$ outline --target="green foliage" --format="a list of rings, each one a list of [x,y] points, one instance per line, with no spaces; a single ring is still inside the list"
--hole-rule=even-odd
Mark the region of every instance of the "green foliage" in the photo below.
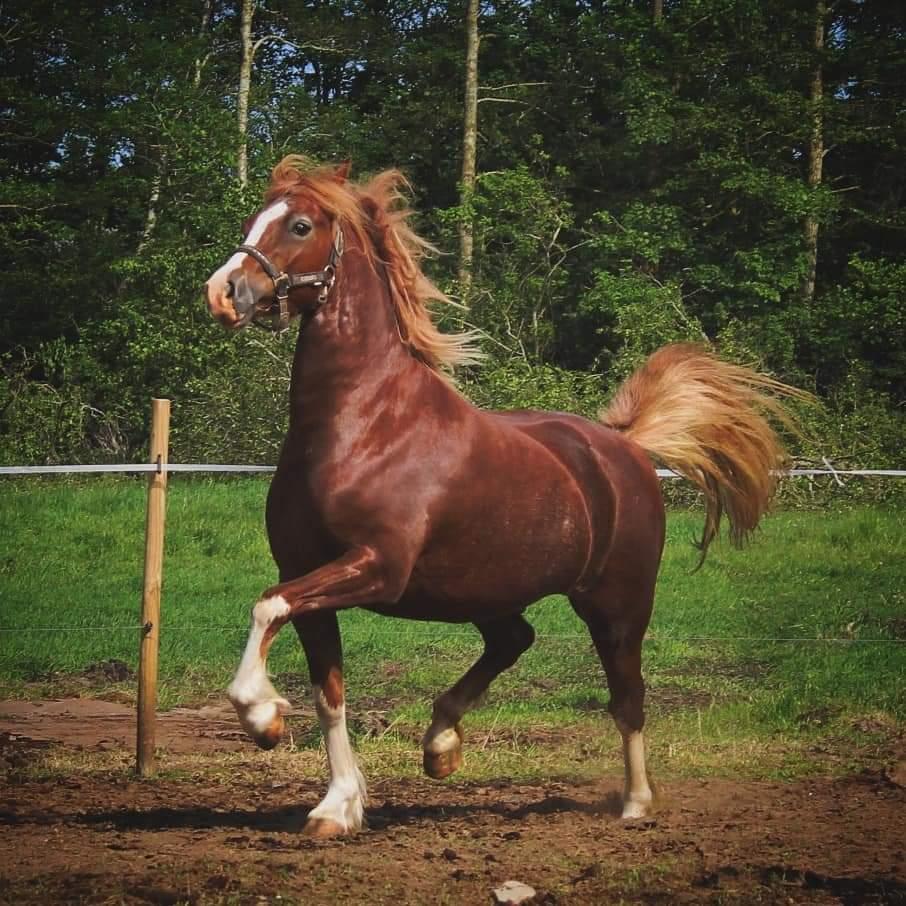
[[[620,379],[625,378],[655,349],[666,343],[682,340],[708,341],[702,325],[687,306],[682,279],[662,280],[659,276],[671,261],[681,261],[690,250],[691,238],[682,223],[682,212],[675,207],[656,203],[631,202],[619,218],[610,211],[598,211],[594,218],[595,235],[591,243],[597,262],[593,284],[579,300],[578,313],[583,322],[599,325],[594,329],[602,338],[602,348],[598,358],[598,367],[605,367]],[[611,338],[616,339],[617,353],[613,356]]]
[[[562,300],[570,280],[568,258],[573,250],[565,244],[565,237],[573,222],[571,208],[556,185],[557,177],[547,179],[536,176],[524,164],[514,169],[484,173],[479,176],[474,195],[464,204],[437,213],[438,221],[445,230],[445,244],[452,242],[452,231],[465,219],[471,222],[475,235],[474,283],[477,288],[469,297],[470,318],[495,341],[495,347],[532,362],[541,362],[549,358],[556,338],[556,321],[562,314]]]
[[[597,272],[594,285],[581,299],[579,313],[599,323],[610,323],[610,329],[619,335],[622,342],[616,357],[608,362],[602,362],[613,379],[624,379],[643,362],[652,351],[667,343],[681,341],[700,341],[707,338],[698,322],[686,309],[680,286],[673,284],[662,284],[650,275],[629,270],[617,275],[607,271]],[[608,328],[600,327],[598,332],[605,333]]]
[[[200,287],[233,246],[273,163],[290,150],[328,159],[351,157],[357,173],[401,165],[417,188],[422,230],[448,252],[455,252],[461,223],[474,227],[475,253],[468,322],[485,330],[492,366],[467,378],[468,391],[483,404],[593,409],[598,385],[610,387],[660,344],[679,339],[708,340],[723,353],[815,390],[830,403],[813,447],[843,458],[893,456],[902,445],[900,408],[906,389],[903,131],[898,118],[906,98],[906,7],[876,0],[828,5],[824,51],[814,51],[814,4],[720,0],[668,3],[656,23],[647,4],[486,3],[481,13],[479,180],[472,198],[459,198],[464,40],[461,3],[415,7],[332,0],[315,8],[284,0],[256,2],[249,134],[250,186],[241,190],[236,179],[239,4],[223,3],[203,22],[203,3],[181,0],[165,5],[102,2],[80,10],[77,29],[66,5],[18,0],[0,7],[0,90],[4,97],[0,176],[0,244],[5,252],[0,317],[2,457],[29,462],[143,455],[148,397],[172,396],[180,458],[222,456],[272,460],[285,414],[281,403],[289,345],[261,346],[226,336],[209,322]],[[819,224],[815,298],[804,298],[806,217]],[[806,175],[816,113],[821,115],[824,172],[820,185],[810,186]],[[436,261],[434,277],[457,296],[455,254]],[[846,449],[840,424],[880,440]],[[820,63],[824,91],[816,108],[808,89]]]
[[[471,379],[463,383],[462,390],[477,405],[491,409],[531,409],[569,412],[595,418],[605,402],[604,383],[599,375],[568,371],[549,365],[531,366],[521,358],[492,363]]]
[[[278,335],[256,330],[238,335],[226,361],[209,374],[189,380],[173,420],[173,458],[178,461],[190,461],[259,464],[272,464],[276,462],[288,425],[288,394],[292,349],[296,336],[295,329]]]
[[[812,312],[805,328],[809,355],[806,361],[814,369],[822,386],[834,386],[846,380],[852,366],[858,368],[865,383],[880,388],[889,388],[895,393],[903,388],[903,376],[906,372],[906,262],[863,258],[857,255],[850,259],[846,284],[834,288],[825,294]]]
[[[795,406],[795,414],[802,436],[794,440],[792,447],[799,463],[820,468],[829,462],[836,469],[858,469],[871,462],[871,468],[898,469],[903,467],[903,440],[906,435],[906,412],[893,406],[890,398],[872,388],[870,376],[862,369],[855,367],[834,390],[823,406]],[[901,480],[846,479],[842,488],[830,479],[785,487],[785,502],[827,503],[833,500],[906,500],[906,488]]]
[[[35,357],[27,356],[19,360],[7,355],[0,364],[0,464],[9,465],[121,461],[129,452],[123,432],[123,409],[103,411],[90,404],[89,389],[72,379],[72,350],[63,343],[48,343],[40,351],[44,357],[41,370],[57,379],[52,381],[37,380],[32,376],[37,369]]]
[[[79,387],[59,389],[47,383],[28,379],[20,366],[8,366],[0,377],[0,461],[5,465],[40,462],[55,463],[77,462],[84,453],[87,407]]]

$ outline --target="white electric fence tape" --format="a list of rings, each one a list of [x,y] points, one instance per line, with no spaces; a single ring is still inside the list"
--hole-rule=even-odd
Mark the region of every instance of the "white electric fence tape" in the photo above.
[[[133,464],[50,465],[46,466],[0,466],[0,475],[70,474],[89,473],[146,473],[150,472],[239,473],[266,473],[275,471],[277,467],[264,465],[178,464],[139,463]],[[888,469],[859,469],[851,470],[827,468],[823,469],[793,469],[783,472],[783,476],[859,476],[906,477],[906,470]],[[683,478],[680,474],[668,469],[655,469],[659,478]]]

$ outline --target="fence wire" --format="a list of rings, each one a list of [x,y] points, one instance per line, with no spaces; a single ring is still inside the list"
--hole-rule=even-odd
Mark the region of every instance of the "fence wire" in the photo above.
[[[650,633],[643,641],[647,643],[715,643],[747,642],[760,643],[820,643],[853,644],[906,644],[906,639],[873,637],[865,638],[852,637],[772,636],[674,636]],[[24,627],[0,627],[0,634],[23,634],[49,632],[142,632],[146,627],[136,624],[115,624],[98,626]],[[454,630],[439,634],[429,627],[413,626],[404,631],[402,635],[421,636],[430,643],[441,643],[450,639],[466,639],[480,643],[481,639],[475,632]],[[244,634],[248,632],[248,626],[198,625],[194,624],[174,625],[167,624],[161,627],[161,633],[229,633]],[[535,641],[590,641],[590,635],[581,633],[550,633],[538,632],[535,636]],[[375,637],[377,633],[362,633],[354,629],[345,632],[347,642],[357,643]]]

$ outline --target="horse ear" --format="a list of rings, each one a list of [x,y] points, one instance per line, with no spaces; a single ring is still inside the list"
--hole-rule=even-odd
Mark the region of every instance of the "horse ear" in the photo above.
[[[350,173],[352,165],[351,160],[347,159],[335,167],[334,172],[334,179],[341,184],[346,182]]]

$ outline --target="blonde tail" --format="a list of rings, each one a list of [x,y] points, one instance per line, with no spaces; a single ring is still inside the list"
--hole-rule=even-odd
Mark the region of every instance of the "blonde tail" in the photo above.
[[[706,496],[706,520],[699,546],[702,562],[711,542],[717,534],[722,514],[728,514],[732,541],[739,547],[756,527],[774,496],[778,471],[786,465],[787,456],[766,415],[791,426],[791,418],[777,397],[811,399],[810,395],[743,366],[726,363],[693,343],[663,346],[620,386],[609,406],[599,416],[605,424],[625,434],[655,458],[695,483]]]

